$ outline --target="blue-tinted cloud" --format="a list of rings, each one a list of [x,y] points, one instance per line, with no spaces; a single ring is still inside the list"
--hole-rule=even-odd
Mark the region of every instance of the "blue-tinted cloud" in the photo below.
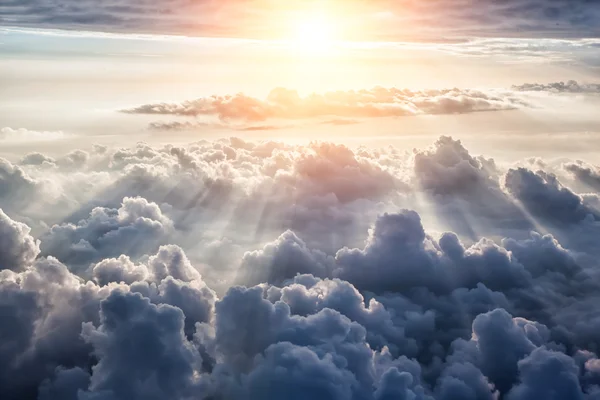
[[[6,162],[9,179],[34,182],[32,190],[44,193],[41,176],[68,194],[86,186],[71,184],[80,176],[109,176],[109,185],[71,217],[37,236],[23,221],[31,214],[18,201],[0,215],[0,392],[6,399],[112,399],[258,399],[275,397],[372,400],[394,398],[418,400],[498,399],[531,400],[557,393],[564,399],[592,399],[598,396],[600,336],[596,209],[590,200],[596,193],[579,194],[560,183],[563,176],[591,182],[593,168],[581,163],[565,163],[561,177],[546,171],[502,167],[489,158],[473,156],[460,142],[443,136],[429,149],[404,154],[396,149],[352,149],[332,144],[293,146],[274,143],[256,144],[236,139],[155,148],[144,143],[131,148],[73,152],[62,167],[43,154],[18,167]],[[460,201],[473,218],[486,218],[474,240],[464,233],[431,228],[433,219],[395,204],[418,195],[431,202],[433,210]],[[509,203],[523,211],[511,217],[531,223],[499,227],[497,209],[509,209]],[[290,227],[280,223],[286,219],[253,220],[267,205],[277,216],[301,215],[302,222]],[[96,251],[82,260],[77,245],[83,237]],[[223,214],[236,218],[231,226],[216,217]],[[325,243],[332,234],[352,232]],[[264,224],[264,236],[257,235],[258,224]],[[116,235],[119,240],[104,242],[106,236]],[[504,232],[503,238],[486,234]],[[225,207],[230,198],[236,206]]]

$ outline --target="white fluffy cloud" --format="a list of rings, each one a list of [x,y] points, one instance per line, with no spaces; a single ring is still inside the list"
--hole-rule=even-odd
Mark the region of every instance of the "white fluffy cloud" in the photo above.
[[[30,234],[30,229],[27,225],[11,220],[0,208],[0,270],[8,269],[9,270],[20,270],[31,264],[39,254],[39,242],[34,239]]]

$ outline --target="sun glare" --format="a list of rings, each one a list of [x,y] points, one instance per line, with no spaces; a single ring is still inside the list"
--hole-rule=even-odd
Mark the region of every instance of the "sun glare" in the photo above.
[[[299,50],[305,53],[323,53],[330,49],[333,45],[336,39],[337,30],[334,22],[322,15],[314,15],[298,19],[295,23],[295,27],[293,35],[293,45]]]

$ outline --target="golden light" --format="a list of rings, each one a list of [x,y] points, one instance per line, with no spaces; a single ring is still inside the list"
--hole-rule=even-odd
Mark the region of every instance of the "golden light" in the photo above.
[[[334,21],[321,14],[302,16],[294,21],[294,30],[292,40],[292,45],[298,50],[304,53],[324,53],[332,47],[337,39],[338,31],[337,27]]]

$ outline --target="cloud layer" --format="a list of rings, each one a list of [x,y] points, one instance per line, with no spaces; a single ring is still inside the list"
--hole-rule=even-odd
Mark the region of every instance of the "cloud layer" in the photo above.
[[[451,1],[437,0],[425,3],[406,0],[392,2],[381,0],[370,2],[332,0],[321,6],[325,11],[334,15],[346,26],[357,22],[370,30],[367,39],[412,39],[460,36],[591,37],[599,35],[598,15],[600,11],[596,2],[584,0],[510,0],[500,3],[490,0],[480,1],[475,4],[466,0]],[[284,4],[262,0],[252,0],[249,5],[252,13],[235,1],[227,1],[216,3],[208,1],[186,2],[171,0],[159,2],[83,2],[76,1],[58,2],[51,0],[11,0],[0,5],[0,22],[10,25],[112,31],[167,33],[247,37],[279,37],[285,34],[284,26],[277,21],[289,22],[291,14],[305,13],[315,9],[314,2],[291,1]],[[404,30],[398,28],[398,21],[403,21]],[[353,38],[351,29],[346,36]]]
[[[546,84],[530,83],[526,83],[522,85],[513,86],[514,90],[525,91],[539,91],[557,93],[595,94],[600,93],[600,84],[588,83],[579,83],[573,80],[570,80],[566,82],[555,82]]]
[[[156,130],[181,130],[203,128],[220,128],[224,127],[247,131],[252,130],[267,130],[285,127],[286,121],[315,121],[325,124],[338,124],[357,123],[360,119],[425,115],[458,114],[487,111],[511,110],[529,106],[528,101],[515,92],[490,90],[486,92],[477,90],[453,89],[414,91],[403,89],[377,87],[369,90],[328,92],[323,94],[313,94],[303,97],[295,90],[280,88],[273,89],[264,100],[241,94],[226,96],[210,96],[180,103],[166,103],[146,104],[120,111],[129,114],[164,115],[210,119],[201,122],[179,121],[150,123],[150,128]],[[279,125],[264,124],[268,121],[279,121]]]
[[[325,117],[358,118],[392,117],[425,114],[450,114],[511,109],[524,105],[523,101],[515,97],[472,90],[449,89],[441,90],[413,91],[407,89],[385,88],[378,87],[370,90],[329,92],[322,95],[314,94],[302,98],[297,91],[281,88],[277,88],[271,91],[265,100],[261,100],[241,94],[230,96],[214,96],[181,103],[167,103],[149,104],[124,110],[125,113],[138,114],[192,116],[214,116],[223,121],[261,122],[270,119],[289,119],[294,120]]]
[[[425,115],[441,115],[537,108],[543,108],[544,97],[553,94],[571,95],[576,94],[592,96],[600,92],[600,85],[592,83],[581,83],[572,80],[565,82],[556,82],[544,84],[527,83],[504,90],[498,89],[477,90],[473,89],[438,89],[416,91],[405,89],[376,87],[372,89],[328,92],[321,94],[314,93],[303,97],[297,91],[283,88],[274,88],[264,100],[242,94],[221,96],[215,95],[177,103],[153,103],[120,110],[124,113],[189,118],[180,120],[150,123],[149,128],[153,130],[190,130],[204,128],[220,129],[224,128],[245,131],[280,129],[300,123],[314,123],[340,125],[359,123],[363,119]]]
[[[0,391],[5,399],[260,399],[264,398],[325,399],[490,399],[530,400],[554,396],[563,399],[598,399],[598,309],[600,289],[597,241],[600,235],[597,167],[574,161],[551,167],[498,166],[492,159],[471,155],[461,142],[443,136],[429,148],[407,153],[394,149],[352,149],[331,143],[292,146],[274,142],[254,143],[236,139],[155,148],[141,143],[133,148],[110,149],[98,146],[56,159],[38,153],[24,157],[18,166],[3,160],[0,189],[6,211],[0,213]],[[569,188],[584,185],[590,191],[578,194]],[[65,208],[64,216],[42,211]],[[83,183],[93,177],[97,183],[87,188]]]

